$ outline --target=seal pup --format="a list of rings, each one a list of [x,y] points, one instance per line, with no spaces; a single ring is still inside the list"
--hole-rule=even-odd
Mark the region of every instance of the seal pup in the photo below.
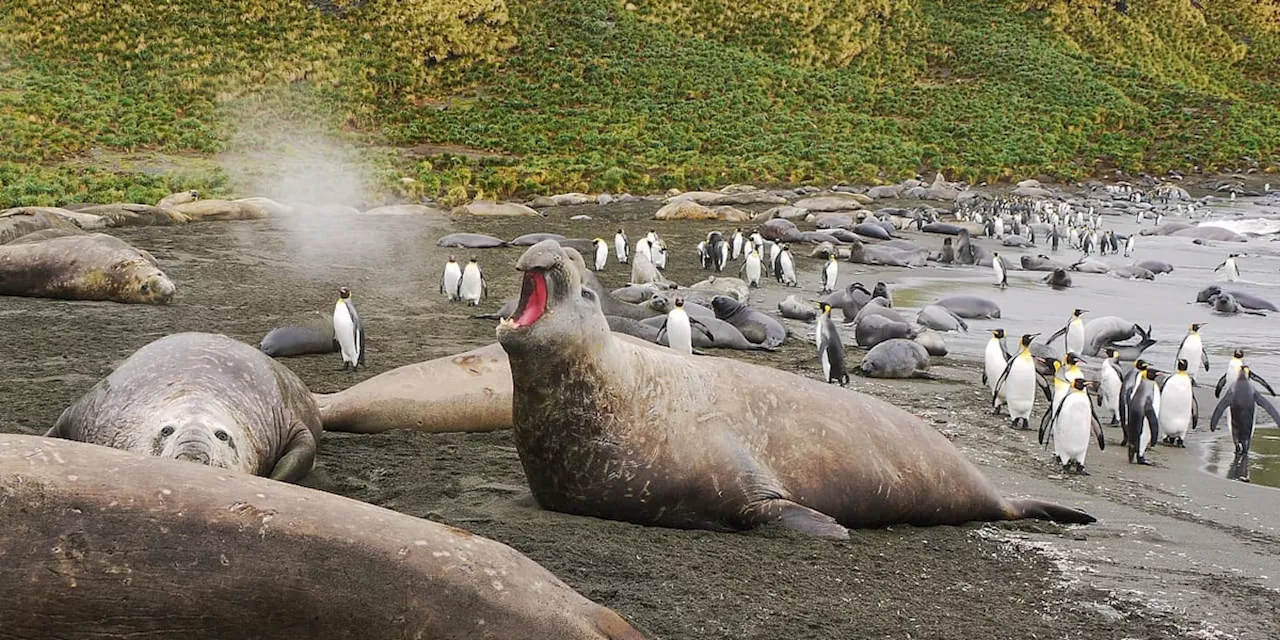
[[[557,511],[647,525],[729,531],[749,529],[773,521],[807,534],[844,540],[848,527],[878,527],[902,522],[920,526],[1033,517],[1071,523],[1094,522],[1089,514],[1037,500],[1007,500],[943,435],[908,413],[879,399],[771,368],[725,358],[687,358],[610,331],[594,297],[582,295],[581,277],[555,242],[532,246],[516,263],[522,277],[521,306],[514,319],[499,323],[496,335],[510,359],[515,392],[513,436],[533,497],[541,507]]]
[[[818,312],[812,304],[808,304],[800,300],[794,293],[778,303],[778,309],[781,316],[785,318],[809,322],[814,320],[818,317]]]
[[[273,329],[264,336],[260,343],[259,349],[270,357],[288,357],[313,354],[326,354],[340,352],[341,347],[336,338],[331,317],[298,324],[287,325]]]
[[[462,271],[454,256],[450,255],[446,264],[441,280],[440,293],[447,295],[449,301],[457,301],[460,297],[459,289],[462,278]]]
[[[311,472],[322,427],[317,408],[306,386],[287,368],[251,346],[223,335],[191,332],[170,335],[143,346],[62,413],[45,437],[75,440],[166,458],[185,460],[289,482],[297,481]]]
[[[968,331],[968,324],[956,314],[945,307],[936,304],[923,307],[917,314],[916,323],[934,330],[946,332],[959,331]]]
[[[871,348],[885,341],[895,338],[913,339],[917,332],[910,324],[894,320],[879,314],[869,314],[857,321],[855,325],[855,337],[857,345],[864,348]]]
[[[1158,416],[1164,443],[1171,446],[1185,447],[1184,439],[1189,429],[1198,426],[1198,407],[1193,392],[1194,381],[1189,374],[1189,362],[1183,358],[1178,358],[1176,362],[1176,371],[1173,375],[1166,377],[1160,386],[1160,407]]]
[[[1019,352],[1009,360],[996,384],[996,390],[993,394],[993,406],[997,402],[1002,391],[1015,429],[1029,429],[1029,419],[1034,407],[1036,384],[1036,374],[1035,363],[1030,348],[1032,342],[1039,333],[1022,335]]]
[[[487,283],[475,257],[472,257],[464,268],[458,289],[460,299],[464,301],[470,306],[478,306],[481,299],[487,296]]]
[[[1105,436],[1101,431],[1092,429],[1096,419],[1086,388],[1098,384],[1078,377],[1071,384],[1071,389],[1060,402],[1052,419],[1054,434],[1055,455],[1066,472],[1071,473],[1073,465],[1078,475],[1090,475],[1084,466],[1091,435],[1095,435],[1100,451],[1105,449],[1106,443]]]
[[[752,309],[745,304],[729,296],[715,296],[710,303],[716,318],[726,321],[736,327],[748,341],[770,347],[780,346],[786,340],[787,332],[781,323],[769,315]]]
[[[874,378],[920,378],[931,379],[935,377],[927,371],[930,361],[926,348],[913,340],[896,338],[879,343],[866,354],[858,368],[862,375]]]
[[[1230,412],[1234,457],[1228,475],[1229,479],[1237,479],[1244,482],[1250,482],[1249,463],[1248,458],[1251,441],[1256,422],[1256,407],[1261,406],[1276,424],[1280,426],[1280,415],[1273,404],[1258,392],[1253,385],[1252,371],[1247,365],[1243,365],[1233,385],[1229,386],[1217,405],[1211,418],[1210,427],[1211,431],[1216,431],[1217,425],[1224,413]]]
[[[1072,287],[1072,279],[1065,269],[1057,268],[1042,280],[1052,288],[1059,290]]]
[[[1239,306],[1249,309],[1265,311],[1276,311],[1280,310],[1276,305],[1264,299],[1240,290],[1225,292],[1233,295]],[[1223,289],[1217,285],[1212,285],[1198,292],[1196,302],[1201,303],[1213,304],[1214,298],[1223,293]]]
[[[344,286],[339,289],[339,297],[335,305],[333,316],[334,338],[339,343],[343,361],[342,371],[354,371],[365,364],[365,331],[361,320],[351,297],[351,292],[349,288]]]
[[[820,301],[825,302],[842,311],[843,318],[846,323],[854,321],[860,311],[872,298],[871,292],[860,282],[855,282],[824,297]]]
[[[437,246],[441,247],[460,248],[471,248],[475,249],[484,248],[495,248],[508,246],[507,242],[495,237],[481,234],[465,233],[457,233],[444,236],[437,241]]]
[[[935,301],[934,304],[944,307],[961,318],[968,319],[999,319],[1002,313],[1000,307],[993,301],[975,296],[960,295],[946,297]]]
[[[321,491],[244,474],[77,442],[4,434],[0,438],[0,517],[6,529],[0,537],[0,556],[10,580],[0,581],[0,597],[5,602],[4,633],[14,638],[177,637],[193,640],[315,638],[556,638],[578,640],[641,640],[641,635],[616,613],[586,599],[535,562],[510,547],[466,531]]]
[[[829,304],[820,303],[821,311],[819,338],[817,348],[819,361],[823,371],[824,381],[828,383],[834,382],[844,386],[849,383],[849,376],[846,369],[844,348],[840,336],[830,315],[832,308]]]

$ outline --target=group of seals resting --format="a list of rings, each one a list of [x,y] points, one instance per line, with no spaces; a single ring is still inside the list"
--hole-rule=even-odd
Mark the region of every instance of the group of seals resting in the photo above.
[[[551,510],[649,525],[729,531],[748,529],[774,520],[803,533],[833,538],[847,538],[847,528],[900,524],[931,525],[1032,517],[1070,523],[1090,523],[1094,518],[1080,511],[1037,500],[1007,500],[944,436],[903,410],[878,399],[777,370],[730,359],[686,356],[611,332],[594,291],[583,288],[580,270],[556,241],[544,241],[528,249],[515,265],[523,274],[520,303],[513,316],[498,323],[497,338],[509,357],[514,389],[513,436],[533,496],[540,505]]]
[[[75,442],[0,434],[0,523],[0,599],[4,604],[2,636],[16,638],[180,637],[191,640],[254,638],[278,640],[319,637],[341,639],[386,638],[562,638],[576,640],[641,640],[641,634],[614,612],[582,596],[539,564],[504,544],[452,527],[321,491],[208,467]]]

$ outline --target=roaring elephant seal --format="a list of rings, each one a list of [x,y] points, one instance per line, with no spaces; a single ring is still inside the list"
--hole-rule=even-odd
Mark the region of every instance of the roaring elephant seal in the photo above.
[[[924,346],[913,340],[897,338],[879,343],[867,353],[859,367],[860,372],[866,376],[876,378],[934,378],[927,370],[930,363],[929,353]]]
[[[185,460],[289,482],[304,478],[312,469],[321,432],[320,416],[310,392],[294,373],[253,347],[223,335],[191,332],[168,335],[141,348],[63,412],[46,436],[81,441],[166,458]]]
[[[593,293],[583,289],[580,273],[556,242],[548,241],[527,249],[515,266],[523,273],[520,307],[513,318],[499,323],[496,336],[510,359],[514,387],[513,436],[533,497],[549,510],[650,525],[729,531],[748,529],[775,520],[799,532],[833,538],[847,538],[847,527],[876,527],[899,523],[933,525],[1032,517],[1070,523],[1094,522],[1089,514],[1039,500],[1008,500],[940,433],[905,411],[876,398],[778,370],[732,359],[687,356],[611,332]]]
[[[506,354],[496,343],[481,348],[397,368],[361,382],[337,393],[314,395],[325,430],[361,433],[378,433],[399,429],[433,432],[483,432],[511,428],[512,385]]]
[[[16,638],[180,637],[192,640],[239,638],[286,640],[301,638],[561,638],[579,640],[641,640],[642,636],[616,613],[583,597],[537,563],[510,547],[466,531],[314,489],[82,443],[0,434],[0,566],[8,579],[0,581],[0,597],[4,602],[4,635]]]
[[[65,229],[47,229],[28,234],[0,247],[0,295],[39,297],[74,300],[109,301],[124,303],[165,304],[170,303],[176,288],[151,255],[115,237],[99,233],[91,234]]]

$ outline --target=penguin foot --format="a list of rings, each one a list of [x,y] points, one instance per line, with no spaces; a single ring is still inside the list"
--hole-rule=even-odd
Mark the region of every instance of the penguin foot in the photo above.
[[[1180,448],[1185,448],[1186,446],[1184,441],[1183,438],[1179,437],[1180,438],[1176,438],[1176,446]]]
[[[1141,465],[1148,466],[1155,466],[1155,464],[1144,457],[1140,456],[1136,458],[1136,463]]]

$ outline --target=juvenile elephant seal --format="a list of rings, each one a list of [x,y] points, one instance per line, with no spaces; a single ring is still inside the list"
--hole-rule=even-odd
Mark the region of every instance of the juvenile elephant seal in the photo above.
[[[865,356],[859,368],[863,375],[875,378],[907,378],[916,377],[933,378],[927,371],[929,364],[929,354],[924,346],[912,340],[902,339],[891,339],[876,345]]]
[[[1136,266],[1146,269],[1156,274],[1172,273],[1174,268],[1170,263],[1160,260],[1148,259],[1136,263]]]
[[[165,304],[170,302],[175,292],[175,285],[164,273],[150,254],[135,248],[114,236],[59,229],[50,229],[29,234],[0,247],[0,295],[27,296],[74,300],[111,301],[124,303]]]
[[[391,430],[406,429],[437,433],[448,432],[482,432],[511,428],[511,376],[505,352],[495,343],[485,347],[393,369],[334,394],[314,394],[325,430],[361,433],[379,433]]]
[[[531,246],[543,240],[550,239],[561,241],[566,239],[564,235],[552,233],[532,233],[519,236],[507,243],[511,246]]]
[[[466,248],[494,248],[507,246],[508,243],[496,237],[481,234],[467,233],[454,233],[441,237],[437,242],[437,247]]]
[[[1245,308],[1254,310],[1275,311],[1279,310],[1274,303],[1240,290],[1233,290],[1228,292],[1233,296],[1238,304]],[[1197,302],[1202,303],[1212,304],[1214,298],[1225,291],[1218,285],[1212,285],[1200,291],[1197,296]]]
[[[321,431],[320,416],[306,386],[287,368],[250,346],[223,335],[191,332],[170,335],[144,346],[63,412],[46,436],[87,442],[165,458],[185,460],[289,482],[299,480],[311,472]]]
[[[1111,267],[1102,261],[1090,258],[1083,258],[1070,266],[1071,270],[1083,273],[1106,274],[1111,271]]]
[[[810,322],[816,320],[818,312],[815,305],[800,300],[794,293],[778,303],[778,309],[780,314],[785,318]]]
[[[1072,287],[1072,279],[1068,272],[1064,269],[1060,268],[1056,268],[1042,280],[1054,289],[1063,289]]]
[[[912,339],[917,331],[909,324],[893,320],[882,315],[872,314],[861,318],[855,324],[855,340],[859,347],[870,348],[888,340],[896,338]]]
[[[592,294],[584,296],[579,273],[556,243],[548,241],[530,248],[516,263],[522,274],[521,306],[514,319],[499,323],[497,337],[510,359],[515,390],[513,436],[533,497],[545,509],[648,525],[728,531],[748,529],[777,519],[794,531],[845,539],[848,527],[876,527],[899,523],[930,525],[1033,517],[1073,523],[1094,522],[1094,518],[1080,511],[1036,500],[1007,500],[945,437],[907,412],[875,398],[771,368],[723,358],[686,356],[611,332]]]
[[[691,333],[692,346],[699,349],[712,348],[724,348],[748,351],[756,350],[773,351],[773,347],[749,341],[735,326],[717,318],[713,314],[706,316],[693,316],[706,330],[695,327]],[[666,321],[666,317],[656,317],[640,321],[642,325],[647,325],[659,331]],[[667,337],[665,332],[659,340],[655,335],[654,343],[668,346]],[[638,335],[627,331],[623,332],[632,335]]]
[[[300,324],[287,325],[273,329],[261,340],[260,349],[270,357],[290,357],[303,355],[336,353],[340,351],[340,344],[336,341],[331,318]]]
[[[917,314],[916,322],[922,326],[939,331],[968,331],[968,325],[956,314],[945,307],[936,304],[924,307]]]
[[[641,640],[639,633],[617,614],[583,597],[535,562],[510,547],[463,530],[309,488],[82,443],[0,434],[0,568],[9,579],[0,581],[0,597],[5,604],[3,633],[8,637],[83,640],[106,637],[181,637],[189,640],[332,638],[561,638],[579,640]]]
[[[841,289],[834,292],[821,299],[822,302],[841,310],[845,322],[852,322],[860,311],[872,298],[871,292],[860,282],[854,282]]]
[[[948,352],[948,348],[942,335],[934,330],[925,328],[917,332],[914,341],[923,346],[929,355],[939,357],[946,356]]]
[[[906,252],[893,248],[874,245],[867,245],[856,239],[850,244],[848,261],[855,263],[873,265],[895,266],[911,268],[923,265],[923,256],[912,252]]]
[[[999,319],[1001,315],[1001,309],[995,302],[981,297],[964,295],[946,297],[938,300],[934,303],[949,310],[961,318],[970,319]]]
[[[1020,256],[1020,264],[1023,269],[1029,271],[1051,272],[1057,269],[1066,269],[1067,265],[1062,264],[1042,254],[1037,256],[1026,255]]]
[[[770,347],[777,347],[786,341],[787,331],[779,321],[764,313],[751,309],[746,305],[728,296],[717,296],[712,301],[712,309],[716,317],[737,327],[744,337],[751,342]]]
[[[1135,265],[1127,265],[1118,267],[1112,270],[1110,275],[1118,278],[1138,280],[1154,280],[1156,274],[1148,269]]]

